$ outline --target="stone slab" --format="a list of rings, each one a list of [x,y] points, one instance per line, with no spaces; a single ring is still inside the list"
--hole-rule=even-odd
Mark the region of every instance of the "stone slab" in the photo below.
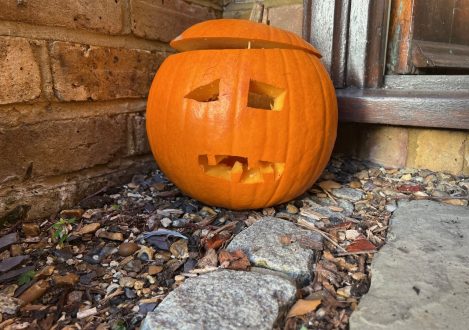
[[[240,233],[232,240],[227,249],[232,251],[238,249],[243,250],[255,266],[262,267],[285,273],[294,278],[301,283],[305,283],[310,280],[313,267],[314,250],[306,248],[301,246],[299,241],[303,239],[321,243],[323,239],[319,234],[303,229],[288,221],[271,217],[265,217]],[[281,237],[287,235],[291,235],[293,239],[293,243],[285,245],[280,241]]]
[[[150,312],[142,323],[141,330],[160,329],[176,329],[180,330],[201,329],[272,329],[279,315],[286,311],[295,298],[296,288],[292,282],[281,277],[251,272],[247,272],[223,270],[188,279],[183,284],[168,295],[158,306],[154,312]]]
[[[392,219],[387,243],[376,256],[372,264],[372,279],[370,291],[363,297],[357,309],[351,316],[350,325],[351,330],[382,329],[411,330],[426,329],[467,329],[469,322],[468,306],[469,302],[469,208],[445,205],[430,201],[401,202]]]

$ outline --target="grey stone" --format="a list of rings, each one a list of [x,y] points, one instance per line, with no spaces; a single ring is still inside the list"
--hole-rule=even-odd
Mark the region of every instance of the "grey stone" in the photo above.
[[[363,192],[359,190],[351,188],[345,188],[347,187],[344,188],[334,189],[333,188],[331,192],[333,196],[344,199],[356,202],[357,201],[361,200],[363,196]]]
[[[466,309],[469,304],[469,208],[452,206],[429,201],[400,202],[393,216],[387,244],[382,248],[373,261],[372,266],[372,279],[370,291],[366,294],[351,317],[350,326],[351,330],[382,329],[467,329],[469,324],[469,314]]]
[[[336,205],[332,199],[328,198],[321,198],[314,196],[310,198],[312,199],[311,200],[320,205],[312,205],[314,211],[316,207],[323,206],[337,206],[342,208],[343,209],[342,214],[348,217],[352,215],[354,208],[354,206],[350,201],[342,199],[338,199],[337,201],[338,205]],[[341,217],[335,214],[340,212],[334,212],[329,209],[328,210],[328,211],[334,213],[332,214],[338,217]],[[318,212],[323,213],[319,211],[318,209]]]
[[[240,249],[245,252],[249,259],[255,266],[262,267],[285,273],[294,278],[299,282],[303,284],[310,280],[313,266],[314,250],[301,247],[297,240],[302,238],[318,242],[322,242],[322,238],[319,234],[303,229],[288,221],[271,217],[265,217],[252,225],[237,235],[228,246],[229,251]],[[290,235],[296,239],[292,244],[282,245],[280,240],[283,235]]]
[[[153,312],[148,313],[142,324],[141,330],[168,329],[188,330],[193,329],[272,329],[279,315],[286,311],[295,299],[296,287],[291,281],[277,276],[248,272],[223,270],[187,279],[183,284],[168,295]]]

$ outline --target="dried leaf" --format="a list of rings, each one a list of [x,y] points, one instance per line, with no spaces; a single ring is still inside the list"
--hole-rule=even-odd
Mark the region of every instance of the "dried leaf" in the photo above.
[[[308,300],[300,299],[293,305],[289,312],[287,316],[287,318],[304,315],[311,312],[316,310],[319,305],[321,304],[321,300],[320,299],[312,300]]]
[[[349,245],[346,247],[347,252],[357,252],[372,251],[376,250],[376,249],[375,245],[368,240],[363,238],[358,238]]]
[[[219,253],[218,257],[221,267],[234,270],[247,270],[250,268],[250,264],[249,260],[246,255],[242,250],[236,250],[231,252],[224,250]]]
[[[327,191],[329,191],[333,189],[336,189],[341,188],[341,184],[338,183],[334,181],[330,180],[325,180],[327,181],[323,181],[319,183],[318,182],[318,186]]]
[[[224,231],[224,232],[219,233],[210,238],[206,240],[205,241],[204,245],[207,250],[212,249],[217,249],[223,245],[231,236],[229,233]]]

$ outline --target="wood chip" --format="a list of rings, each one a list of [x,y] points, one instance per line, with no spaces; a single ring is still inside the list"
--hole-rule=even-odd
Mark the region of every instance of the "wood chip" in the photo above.
[[[317,307],[321,304],[321,300],[320,299],[312,300],[308,300],[300,299],[293,305],[289,312],[287,316],[287,318],[304,315],[311,312],[316,310]]]

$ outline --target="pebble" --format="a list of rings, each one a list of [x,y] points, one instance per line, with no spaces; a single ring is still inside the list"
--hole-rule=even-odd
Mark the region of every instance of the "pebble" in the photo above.
[[[337,189],[332,189],[331,194],[338,198],[341,198],[352,201],[357,201],[361,200],[363,196],[362,192],[356,189],[350,188],[341,188]]]
[[[139,260],[134,259],[125,264],[124,269],[127,271],[131,271],[139,273],[141,271],[142,267],[142,262]]]
[[[123,287],[133,288],[136,281],[134,278],[126,276],[120,278],[119,283],[120,286]]]
[[[106,294],[110,294],[114,291],[120,287],[121,286],[115,283],[112,283],[108,285],[106,289]]]
[[[119,266],[119,262],[114,260],[112,260],[109,264],[109,265],[111,268],[115,268]]]
[[[345,234],[346,238],[346,239],[350,240],[354,240],[361,234],[356,230],[346,230]]]
[[[163,270],[163,266],[154,265],[150,265],[148,268],[148,274],[151,275],[155,275],[159,273]]]
[[[125,257],[129,256],[135,253],[139,248],[138,244],[137,244],[133,242],[124,242],[126,243],[122,243],[119,247],[118,252],[120,256]]]
[[[160,222],[162,226],[166,228],[170,226],[172,222],[172,220],[166,217],[162,219],[161,218]]]
[[[142,281],[136,280],[138,281],[135,281],[133,286],[135,290],[139,290],[143,289],[144,285],[144,282]]]
[[[177,219],[172,222],[172,226],[177,228],[181,228],[186,226],[190,221],[190,219],[182,218],[181,219]]]
[[[295,205],[291,204],[288,204],[286,208],[287,212],[291,214],[297,214],[299,210],[298,209]]]
[[[125,287],[124,291],[125,295],[128,299],[132,299],[137,297],[137,296],[136,292],[132,289],[128,287]]]

